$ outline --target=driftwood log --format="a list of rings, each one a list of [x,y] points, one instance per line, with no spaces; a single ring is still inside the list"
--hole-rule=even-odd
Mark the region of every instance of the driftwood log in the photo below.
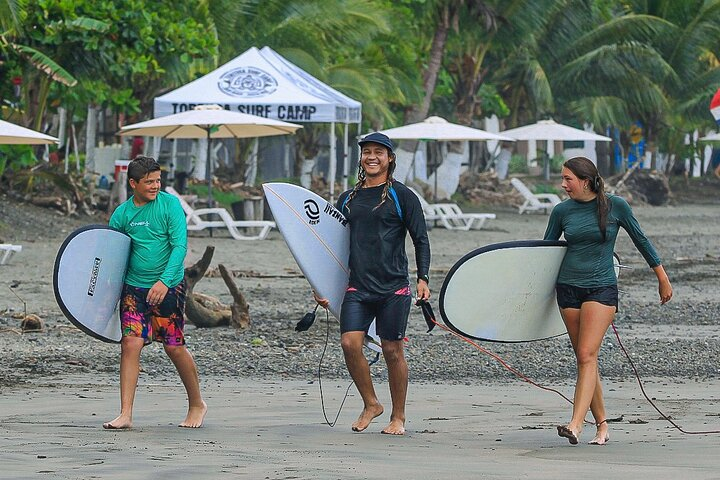
[[[227,306],[214,297],[194,292],[195,285],[203,278],[211,262],[214,252],[214,246],[208,246],[200,260],[194,265],[185,269],[185,278],[187,286],[186,315],[188,321],[201,328],[224,326],[231,326],[241,329],[247,329],[250,325],[249,306],[244,297],[237,287],[226,267],[222,264],[218,265],[221,275],[233,298],[233,305]]]

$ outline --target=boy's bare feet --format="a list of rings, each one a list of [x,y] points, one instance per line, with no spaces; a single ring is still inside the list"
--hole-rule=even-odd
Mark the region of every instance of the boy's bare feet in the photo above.
[[[132,418],[128,416],[122,414],[113,420],[109,422],[103,423],[103,429],[128,429],[132,427]]]
[[[366,429],[372,421],[372,420],[380,415],[385,411],[381,404],[378,404],[373,406],[365,407],[356,421],[352,425],[352,430],[356,432],[360,432]]]
[[[194,407],[189,407],[186,419],[177,426],[187,428],[198,428],[202,426],[204,418],[207,412],[207,404],[202,400],[202,405]]]
[[[405,431],[404,424],[404,420],[398,419],[391,419],[389,425],[384,429],[380,432],[384,434],[395,435],[404,435]]]

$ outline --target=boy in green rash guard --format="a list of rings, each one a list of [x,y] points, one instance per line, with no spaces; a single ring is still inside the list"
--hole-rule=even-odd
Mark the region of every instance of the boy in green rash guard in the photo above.
[[[598,367],[598,355],[603,337],[614,319],[618,304],[617,280],[614,273],[613,250],[620,226],[626,230],[634,244],[656,275],[659,283],[660,304],[666,304],[673,295],[672,287],[659,257],[650,241],[646,238],[626,201],[619,197],[605,194],[603,180],[592,161],[582,156],[565,161],[562,172],[562,187],[571,199],[556,205],[551,214],[544,238],[548,240],[558,240],[563,233],[568,246],[556,284],[557,300],[577,361],[577,373],[572,418],[569,424],[557,427],[558,435],[567,438],[571,444],[577,444],[588,408],[592,412],[597,430],[596,435],[589,443],[595,445],[603,445],[609,440],[608,427]]]
[[[120,371],[121,412],[117,418],[102,425],[107,429],[126,429],[132,427],[132,411],[140,368],[140,355],[143,347],[155,341],[163,343],[164,350],[175,366],[187,392],[189,404],[187,415],[180,427],[196,428],[202,425],[207,407],[201,396],[197,369],[192,356],[185,346],[184,333],[185,286],[183,263],[187,248],[187,233],[185,216],[179,202],[175,197],[160,190],[160,165],[151,157],[137,156],[128,166],[129,183],[134,195],[115,210],[110,219],[110,226],[129,235],[132,240],[130,257],[121,298],[120,309],[122,333]]]

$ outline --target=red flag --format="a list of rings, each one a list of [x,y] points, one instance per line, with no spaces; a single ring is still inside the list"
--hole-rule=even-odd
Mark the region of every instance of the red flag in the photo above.
[[[710,104],[710,110],[717,124],[720,126],[720,90],[719,88],[713,97]]]

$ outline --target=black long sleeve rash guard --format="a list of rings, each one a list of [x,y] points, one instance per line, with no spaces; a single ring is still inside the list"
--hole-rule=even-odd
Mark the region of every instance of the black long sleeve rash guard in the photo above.
[[[385,185],[359,189],[356,194],[349,202],[345,203],[350,191],[343,192],[337,202],[337,208],[347,217],[350,227],[350,273],[349,286],[365,292],[383,294],[394,292],[409,284],[408,261],[405,249],[406,232],[409,232],[414,245],[418,277],[428,276],[431,254],[425,219],[421,205],[415,194],[399,181],[393,181],[392,185],[397,197],[397,204],[391,194],[380,204]],[[398,210],[398,203],[402,214],[402,219]]]

